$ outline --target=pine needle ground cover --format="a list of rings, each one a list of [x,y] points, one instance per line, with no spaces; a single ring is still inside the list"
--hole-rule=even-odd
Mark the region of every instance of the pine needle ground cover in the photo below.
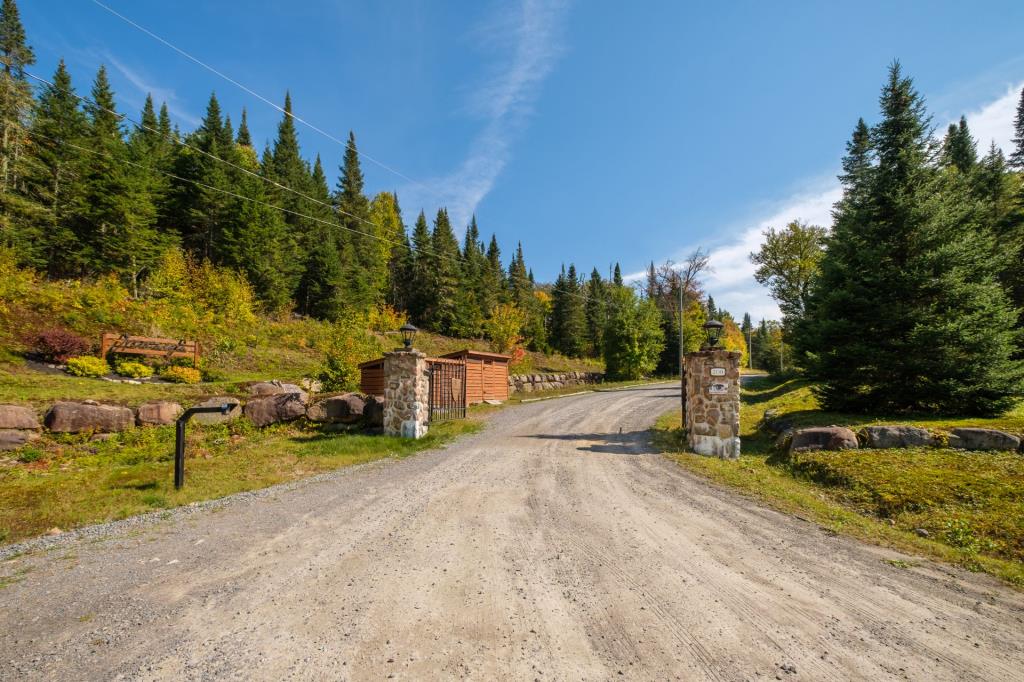
[[[911,424],[941,431],[958,426],[983,426],[1018,433],[1024,432],[1024,403],[997,418],[985,419],[946,416],[843,415],[820,410],[808,383],[795,380],[782,382],[753,378],[743,392],[741,412],[742,458],[733,462],[686,453],[677,411],[661,417],[655,431],[655,442],[675,461],[691,471],[754,496],[780,510],[809,518],[823,527],[868,541],[994,574],[1024,588],[1024,457],[1018,453],[967,452],[933,448],[801,453],[788,458],[772,451],[770,438],[755,428],[766,410],[773,409],[796,426],[828,425]]]
[[[242,418],[227,425],[189,425],[187,434],[186,484],[180,491],[173,488],[174,426],[155,427],[119,433],[107,440],[90,442],[86,436],[57,436],[6,454],[17,458],[0,460],[0,543],[6,544],[42,534],[55,527],[64,530],[261,488],[345,467],[391,457],[399,458],[442,445],[459,435],[478,431],[483,423],[476,418],[434,425],[426,438],[411,440],[377,435],[329,434],[299,425],[280,425],[259,430]]]

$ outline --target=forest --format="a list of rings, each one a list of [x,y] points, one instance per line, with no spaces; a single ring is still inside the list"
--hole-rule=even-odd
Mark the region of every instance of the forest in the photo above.
[[[421,209],[408,229],[398,196],[390,192],[367,195],[355,135],[350,132],[332,189],[325,160],[304,158],[288,93],[273,141],[256,150],[244,108],[234,120],[212,93],[199,127],[186,133],[171,121],[167,106],[148,97],[141,113],[120,113],[105,67],[101,66],[83,95],[63,62],[47,77],[33,72],[35,58],[13,0],[4,0],[0,20],[0,52],[3,56],[0,158],[0,248],[10,249],[12,262],[51,281],[115,279],[137,300],[158,296],[168,261],[224,269],[248,283],[260,311],[270,316],[297,315],[330,322],[378,309],[406,317],[420,327],[452,337],[489,339],[495,350],[512,351],[519,347],[577,357],[603,358],[629,375],[678,372],[679,288],[685,288],[690,350],[700,345],[700,326],[710,313],[699,279],[707,260],[685,280],[671,262],[651,272],[645,287],[625,285],[618,263],[606,278],[594,267],[588,275],[570,263],[551,284],[536,281],[519,243],[506,265],[496,234],[485,241],[474,215],[460,241],[444,207],[430,218]],[[745,351],[741,331],[726,312],[728,344]]]

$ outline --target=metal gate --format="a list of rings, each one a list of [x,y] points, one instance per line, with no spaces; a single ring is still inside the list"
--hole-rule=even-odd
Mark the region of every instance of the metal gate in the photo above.
[[[429,422],[433,423],[466,417],[466,365],[464,361],[443,359],[428,359],[429,369]]]

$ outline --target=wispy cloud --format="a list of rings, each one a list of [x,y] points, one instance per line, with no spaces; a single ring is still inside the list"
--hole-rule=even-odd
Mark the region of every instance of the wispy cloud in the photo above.
[[[783,200],[754,213],[752,219],[733,231],[733,237],[720,245],[710,245],[709,261],[713,270],[706,279],[706,289],[715,299],[716,305],[736,315],[748,312],[755,318],[778,319],[780,315],[777,305],[753,278],[754,269],[748,254],[759,249],[763,239],[763,232],[769,227],[782,227],[790,221],[798,219],[814,224],[831,226],[831,209],[841,195],[836,170],[805,182],[802,187]],[[980,153],[985,153],[992,140],[1007,154],[1012,148],[1013,122],[1023,83],[1007,87],[1004,94],[965,113],[972,133],[978,141]],[[681,259],[692,247],[680,249],[677,259]],[[632,273],[627,279],[641,279],[645,273]],[[945,126],[941,126],[935,134],[944,135]]]
[[[139,104],[143,101],[146,94],[151,94],[158,108],[163,101],[167,104],[168,110],[172,117],[193,127],[198,126],[201,120],[180,107],[174,90],[153,85],[147,78],[108,53],[104,53],[103,57],[118,73],[142,95]]]
[[[502,55],[492,69],[486,82],[474,89],[468,96],[465,109],[483,120],[483,126],[471,143],[467,154],[459,166],[450,173],[427,182],[427,187],[409,188],[406,192],[416,200],[430,191],[430,198],[447,206],[456,230],[464,227],[481,202],[491,190],[510,159],[512,143],[522,131],[532,114],[542,83],[549,74],[562,51],[561,35],[568,4],[565,0],[523,0],[518,5],[492,17],[473,32],[473,38],[483,46],[498,50]]]

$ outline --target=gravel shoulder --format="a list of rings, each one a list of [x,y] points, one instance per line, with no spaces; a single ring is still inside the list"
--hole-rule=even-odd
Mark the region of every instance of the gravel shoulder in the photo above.
[[[678,387],[662,385],[515,406],[494,414],[483,432],[408,459],[381,462],[140,522],[124,523],[45,543],[0,565],[0,573],[13,579],[0,593],[0,679],[377,679],[709,679],[1024,680],[1024,596],[988,578],[842,538],[695,478],[651,449],[646,432],[656,417],[679,403]],[[904,559],[915,565],[901,569],[884,560]]]

